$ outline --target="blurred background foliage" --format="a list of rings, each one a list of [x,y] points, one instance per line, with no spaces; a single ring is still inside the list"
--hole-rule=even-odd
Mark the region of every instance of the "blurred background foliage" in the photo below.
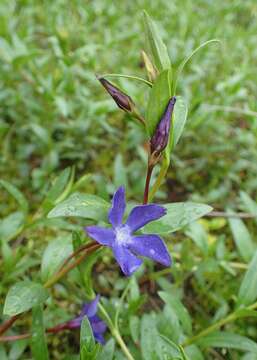
[[[189,107],[188,121],[185,132],[172,157],[172,163],[166,182],[157,196],[160,202],[193,200],[207,203],[218,210],[230,209],[250,211],[249,204],[253,205],[246,193],[255,201],[257,194],[257,108],[256,104],[257,82],[257,49],[256,44],[257,22],[257,3],[253,0],[210,1],[206,0],[147,1],[73,0],[38,1],[29,0],[11,1],[1,0],[0,8],[0,176],[19,188],[27,198],[33,212],[43,200],[56,176],[67,166],[76,165],[76,179],[86,174],[93,174],[80,185],[82,191],[97,194],[107,199],[119,184],[126,184],[128,198],[141,202],[146,167],[147,155],[143,147],[146,137],[129,116],[119,111],[95,78],[95,73],[119,73],[143,76],[144,72],[140,51],[145,45],[141,10],[146,9],[158,25],[169,52],[174,68],[200,44],[212,38],[221,39],[221,46],[211,45],[199,51],[186,67],[179,81],[178,93],[186,97]],[[241,221],[219,218],[200,221],[192,225],[184,233],[169,238],[175,262],[172,275],[172,284],[161,276],[156,288],[177,290],[194,319],[194,328],[196,332],[230,312],[248,261],[241,256],[236,234],[241,231],[242,249],[248,242],[254,243],[256,236],[254,220]],[[63,224],[54,229],[40,228],[15,241],[9,248],[1,248],[5,253],[14,249],[16,258],[7,267],[11,273],[1,282],[1,297],[16,278],[31,275],[39,265],[43,249],[49,240],[61,236],[69,236],[66,231],[76,228],[76,224]],[[101,274],[105,264],[111,267],[108,255],[96,269],[98,289],[106,296],[115,298],[125,286],[122,279],[112,271]],[[74,283],[77,293],[60,285],[56,291],[64,305],[62,309],[50,304],[56,310],[47,317],[65,318],[67,304],[78,303],[83,295]],[[121,78],[117,83],[129,94],[144,114],[147,102],[144,85]],[[0,212],[4,222],[17,208],[16,203],[2,187],[0,193]],[[250,319],[231,325],[231,330],[257,339],[256,322]],[[210,359],[241,359],[235,350],[225,353],[209,353]],[[55,359],[66,351],[59,347],[61,341],[56,337],[51,344]],[[155,295],[148,305],[144,310],[154,309]],[[138,311],[141,299],[132,311]],[[131,312],[124,315],[126,323]],[[129,331],[124,329],[125,337]],[[69,309],[74,311],[73,304]]]

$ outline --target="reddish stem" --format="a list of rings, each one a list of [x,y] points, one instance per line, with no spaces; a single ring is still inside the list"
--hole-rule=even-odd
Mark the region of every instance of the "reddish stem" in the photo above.
[[[148,203],[148,199],[150,183],[152,172],[153,170],[153,166],[148,164],[146,179],[145,186],[144,195],[143,204],[147,204]]]

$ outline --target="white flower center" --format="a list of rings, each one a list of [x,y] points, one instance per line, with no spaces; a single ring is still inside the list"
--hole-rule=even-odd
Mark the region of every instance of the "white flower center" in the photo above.
[[[125,225],[122,226],[116,229],[116,240],[119,245],[127,245],[130,241],[131,238],[130,231],[129,227]]]

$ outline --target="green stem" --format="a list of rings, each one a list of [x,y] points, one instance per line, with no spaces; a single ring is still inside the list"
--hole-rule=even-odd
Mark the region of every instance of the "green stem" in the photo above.
[[[148,85],[148,86],[152,87],[152,83],[149,81],[140,77],[131,75],[117,74],[104,74],[100,76],[103,77],[118,77],[130,79],[139,81],[143,83]]]
[[[184,347],[190,345],[195,342],[201,338],[218,329],[222,326],[237,319],[238,315],[237,314],[237,310],[230,314],[226,317],[220,320],[214,324],[208,327],[196,335],[186,340],[182,345]],[[255,310],[257,307],[257,302],[256,302],[245,308],[248,310]]]
[[[129,360],[135,360],[131,354],[125,343],[122,338],[120,334],[118,329],[116,328],[108,314],[105,309],[101,303],[99,303],[98,306],[103,316],[108,324],[109,329],[110,329],[112,334],[116,340],[124,354],[127,358]]]
[[[169,165],[168,161],[164,157],[162,164],[159,174],[150,192],[149,197],[149,201],[151,201],[156,193],[160,187],[165,176],[167,172]]]

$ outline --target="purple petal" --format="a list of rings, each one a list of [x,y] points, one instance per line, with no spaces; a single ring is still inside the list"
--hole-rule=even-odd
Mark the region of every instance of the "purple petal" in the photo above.
[[[160,218],[166,214],[166,210],[164,207],[157,205],[153,204],[149,204],[147,205],[142,205],[134,207],[131,212],[127,220],[126,224],[130,227],[131,231],[135,231],[152,221],[156,220]]]
[[[95,340],[99,343],[103,345],[105,344],[105,340],[102,334],[98,334],[94,333],[93,332]]]
[[[118,188],[118,189],[113,196],[112,203],[112,207],[110,208],[108,218],[113,227],[117,227],[122,225],[122,221],[126,206],[125,197],[125,188],[122,186]]]
[[[129,249],[134,253],[138,255],[148,257],[159,263],[163,264],[165,266],[169,267],[171,264],[171,258],[168,250],[164,242],[158,235],[149,235],[135,236],[134,235],[133,240],[129,245]]]
[[[86,315],[89,319],[90,318],[94,317],[97,312],[97,308],[100,297],[100,295],[97,295],[94,300],[84,305],[81,312],[80,317],[82,317]]]
[[[104,333],[106,330],[107,326],[104,321],[102,321],[98,316],[94,316],[96,317],[90,319],[90,321],[92,328],[95,333]]]
[[[134,255],[129,250],[122,246],[115,244],[113,248],[114,255],[121,268],[123,272],[126,276],[130,276],[133,272],[137,270],[140,265],[142,264],[142,260],[138,258]]]
[[[89,226],[85,228],[86,231],[89,236],[99,243],[106,246],[112,246],[113,243],[115,239],[115,235],[113,230],[108,228],[104,228],[99,226]]]

